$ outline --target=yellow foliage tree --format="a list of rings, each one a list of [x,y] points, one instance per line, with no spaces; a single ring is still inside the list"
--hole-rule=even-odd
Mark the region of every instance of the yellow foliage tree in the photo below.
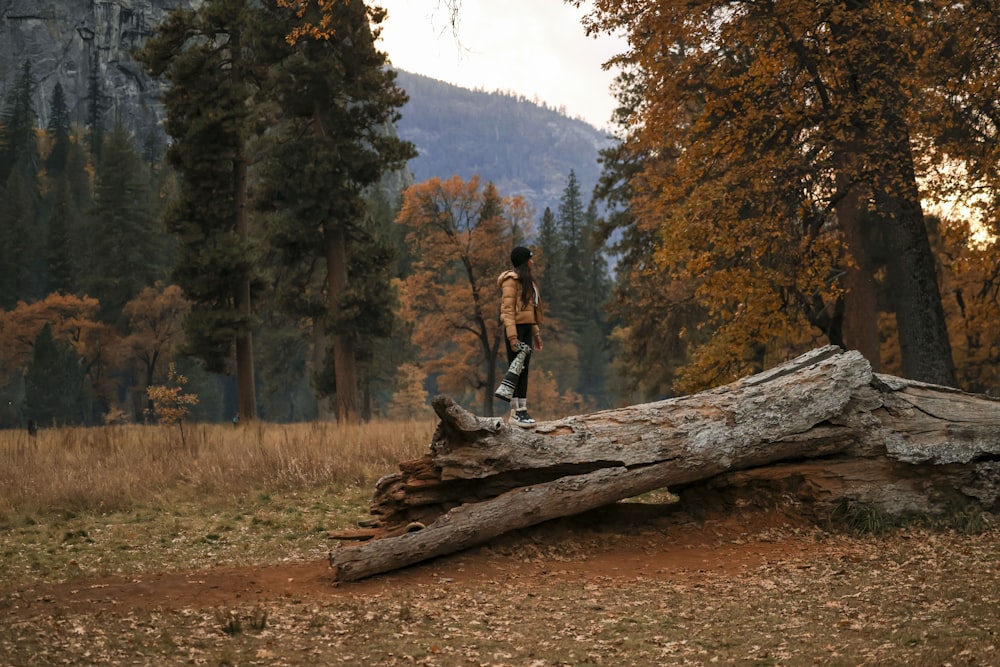
[[[112,326],[97,320],[99,305],[97,299],[54,293],[39,301],[30,303],[20,302],[12,311],[0,311],[0,385],[8,383],[23,373],[31,359],[34,342],[41,330],[46,324],[50,325],[54,339],[70,343],[75,349],[87,374],[90,386],[95,396],[106,398],[113,396],[115,389],[114,373],[120,360],[118,349],[120,337]]]
[[[168,367],[167,384],[147,387],[147,394],[153,406],[153,412],[151,416],[162,423],[170,425],[176,424],[180,425],[187,416],[191,407],[199,403],[197,394],[185,393],[185,386],[188,382],[188,378],[177,372],[175,365],[171,362]]]
[[[387,414],[389,419],[399,421],[427,418],[431,414],[428,404],[428,396],[423,384],[427,375],[417,364],[405,363],[398,368],[396,381],[397,387]]]
[[[329,40],[336,36],[334,9],[335,4],[361,0],[275,0],[277,6],[293,9],[301,22],[286,37],[287,41],[292,44],[304,38],[320,40]],[[366,4],[373,28],[381,23],[387,15],[386,10],[374,4]],[[447,9],[449,20],[454,30],[457,23],[458,12],[460,5],[460,0],[445,0],[444,5]]]
[[[1000,190],[1000,131],[990,119],[1000,83],[999,21],[992,6],[934,0],[930,2],[751,2],[743,0],[593,0],[588,29],[626,32],[631,48],[613,60],[623,67],[620,98],[623,147],[617,156],[621,201],[638,233],[625,239],[626,256],[617,312],[626,316],[620,339],[626,344],[675,339],[685,330],[683,369],[672,375],[673,390],[686,391],[722,383],[779,360],[823,339],[860,350],[879,368],[879,307],[887,303],[898,341],[901,375],[946,385],[955,381],[949,336],[922,207],[922,197],[932,193],[955,194],[956,165],[995,196]],[[661,327],[648,314],[675,306],[689,317],[662,318]],[[655,294],[672,291],[679,299],[664,306]],[[638,368],[642,355],[633,352],[632,366]]]
[[[124,306],[123,313],[128,322],[129,332],[121,343],[129,362],[137,366],[142,378],[143,387],[151,386],[164,362],[169,363],[184,338],[183,322],[191,306],[178,285],[165,286],[159,280],[155,285],[144,289]]]

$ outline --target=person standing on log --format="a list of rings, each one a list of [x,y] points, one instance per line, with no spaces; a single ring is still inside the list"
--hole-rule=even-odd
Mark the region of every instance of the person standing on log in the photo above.
[[[542,342],[539,326],[542,320],[539,291],[532,274],[532,250],[519,245],[512,250],[510,257],[513,270],[504,271],[497,279],[501,292],[500,319],[504,329],[508,364],[513,361],[522,342],[531,345],[533,350],[542,351]],[[526,409],[529,367],[531,355],[528,355],[511,400],[511,420],[520,427],[530,428],[536,423]]]

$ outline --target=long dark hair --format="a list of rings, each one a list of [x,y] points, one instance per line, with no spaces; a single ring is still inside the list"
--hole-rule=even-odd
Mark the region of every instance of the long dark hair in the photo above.
[[[515,271],[521,284],[521,300],[522,308],[534,303],[535,295],[534,280],[532,274],[530,263],[526,261],[519,266],[515,267]]]

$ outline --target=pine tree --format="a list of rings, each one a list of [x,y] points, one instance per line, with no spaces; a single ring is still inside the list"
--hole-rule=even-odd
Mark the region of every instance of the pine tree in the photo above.
[[[193,304],[186,328],[190,350],[211,372],[229,372],[234,348],[240,419],[247,422],[257,417],[252,337],[255,321],[252,308],[255,275],[247,206],[247,148],[251,133],[250,120],[253,81],[263,79],[263,73],[254,71],[253,30],[257,3],[246,0],[208,0],[197,10],[178,9],[170,15],[138,56],[154,76],[165,76],[171,83],[163,98],[168,114],[166,129],[173,139],[167,158],[182,178],[179,199],[167,215],[168,226],[181,242],[174,277]],[[287,164],[296,164],[304,156],[298,155]]]
[[[18,164],[27,172],[37,172],[39,164],[35,135],[38,120],[34,100],[36,85],[30,61],[25,61],[13,90],[8,94],[8,98],[0,117],[0,183],[5,183]]]
[[[587,259],[584,265],[584,297],[582,305],[586,318],[579,335],[580,365],[580,377],[578,388],[580,394],[591,399],[598,408],[610,407],[610,393],[608,387],[608,371],[611,361],[610,335],[611,329],[608,322],[607,309],[611,296],[611,281],[606,254],[599,232],[601,222],[595,204],[591,202],[584,216],[584,238],[588,244]]]
[[[386,396],[390,393],[399,357],[385,349],[400,324],[396,316],[399,303],[397,290],[394,286],[396,258],[395,246],[384,230],[385,224],[392,224],[392,219],[380,221],[369,216],[366,222],[366,232],[350,244],[349,289],[342,302],[342,316],[351,318],[350,325],[354,328],[353,335],[357,337],[356,357],[358,364],[360,416],[369,421],[375,414],[375,394]],[[368,336],[363,335],[361,327],[368,328]]]
[[[83,387],[84,375],[78,355],[71,344],[54,339],[51,325],[45,324],[35,339],[32,358],[25,376],[25,416],[39,425],[54,425],[77,424],[84,422],[87,403]]]
[[[547,349],[548,355],[561,357],[553,373],[561,392],[573,392],[582,396],[594,407],[607,406],[606,372],[609,356],[607,337],[609,333],[603,308],[610,297],[610,282],[602,245],[597,234],[599,222],[594,204],[584,207],[578,180],[571,170],[561,198],[558,216],[553,215],[549,209],[543,214],[539,237],[544,271],[542,290],[548,304],[548,329],[554,332]]]
[[[254,337],[255,351],[255,367],[258,377],[257,385],[260,416],[270,422],[293,422],[311,419],[317,415],[316,401],[308,382],[309,375],[307,368],[309,352],[305,331],[299,321],[291,321],[278,311],[272,311],[265,314],[260,333]]]
[[[359,389],[362,418],[367,420],[379,416],[385,416],[393,409],[399,388],[401,365],[416,362],[417,352],[411,343],[412,325],[400,315],[400,277],[406,274],[412,260],[406,247],[404,229],[395,222],[401,205],[394,199],[398,194],[396,182],[399,174],[393,174],[365,196],[368,224],[371,231],[372,251],[363,253],[369,258],[357,267],[352,263],[352,283],[370,285],[364,290],[375,299],[369,308],[380,312],[376,317],[384,323],[379,335],[362,339],[358,356],[359,366]],[[357,269],[368,265],[371,276],[361,279]]]
[[[71,119],[63,89],[60,83],[56,82],[50,103],[50,116],[46,127],[52,147],[45,161],[46,170],[51,177],[61,174],[65,170],[71,143]]]
[[[17,166],[7,179],[5,195],[0,203],[0,308],[9,309],[19,301],[33,301],[42,297],[44,281],[41,231],[38,225],[38,207],[39,201],[36,181],[33,173]]]
[[[548,304],[546,312],[547,317],[559,317],[562,306],[565,302],[564,296],[567,291],[568,282],[566,277],[565,260],[565,250],[562,236],[558,228],[556,218],[550,208],[546,207],[542,215],[536,242],[539,251],[536,263],[540,271],[539,285],[540,291]]]
[[[88,79],[88,91],[87,95],[88,109],[86,127],[88,131],[87,136],[91,155],[95,160],[99,159],[104,142],[104,113],[106,104],[104,96],[99,63],[95,54],[92,61]]]
[[[82,293],[83,287],[79,280],[80,269],[90,266],[88,254],[85,250],[91,237],[85,228],[90,201],[86,155],[72,135],[72,123],[62,85],[57,83],[51,96],[49,121],[46,127],[50,148],[44,162],[49,186],[42,203],[43,227],[46,231],[45,259],[46,263],[46,292]]]
[[[357,366],[370,325],[381,320],[369,303],[365,304],[366,320],[356,320],[356,307],[366,301],[358,294],[386,293],[363,267],[371,263],[357,260],[381,249],[367,245],[375,239],[365,228],[364,191],[378,183],[384,173],[400,168],[414,154],[412,145],[399,139],[390,129],[407,97],[394,83],[395,74],[385,66],[385,55],[375,49],[370,22],[381,21],[382,12],[371,13],[360,0],[350,0],[329,5],[331,34],[329,40],[304,34],[269,59],[281,59],[282,66],[274,69],[265,94],[277,101],[280,123],[270,131],[262,153],[260,209],[285,213],[274,218],[270,242],[281,247],[283,265],[321,265],[325,271],[326,328],[333,342],[332,367],[339,420],[353,422],[359,418]],[[292,31],[300,19],[291,9],[277,7],[273,1],[265,3],[274,14],[266,24]],[[304,20],[323,10],[322,3],[306,2]],[[267,43],[275,47],[283,42],[271,38]]]
[[[73,205],[69,182],[64,173],[66,169],[72,142],[70,133],[71,122],[62,85],[57,82],[50,101],[50,116],[46,127],[49,151],[44,161],[47,181],[46,193],[42,202],[42,215],[47,232],[45,253],[46,269],[45,292],[72,292],[75,285],[72,267],[72,243],[69,237],[70,227],[69,219],[75,214],[77,208]]]
[[[558,228],[562,238],[563,258],[563,268],[569,288],[562,297],[566,300],[560,306],[563,314],[563,318],[572,329],[579,330],[582,318],[588,316],[583,307],[583,301],[586,297],[586,290],[579,288],[586,285],[586,271],[588,243],[584,236],[585,231],[584,208],[579,183],[573,170],[571,170],[561,197],[557,215]]]
[[[36,84],[29,61],[25,61],[15,86],[8,96],[0,118],[0,183],[4,186],[3,195],[0,199],[0,307],[10,308],[20,300],[33,300],[41,298],[44,284],[44,259],[42,255],[42,231],[39,225],[39,195],[38,172],[40,164],[35,135],[37,120],[34,102]]]
[[[90,252],[91,262],[84,280],[88,294],[100,302],[102,320],[124,327],[122,308],[145,288],[166,277],[167,268],[162,264],[166,242],[158,222],[151,215],[149,186],[146,169],[138,155],[124,127],[119,122],[107,139],[98,170],[92,217]]]
[[[48,235],[46,247],[46,292],[75,293],[78,285],[74,259],[74,248],[79,248],[73,242],[73,230],[79,227],[80,222],[79,209],[73,199],[70,183],[65,174],[60,174],[54,179],[46,201],[48,212]]]
[[[555,289],[549,298],[554,313],[569,333],[579,331],[581,320],[586,314],[580,309],[585,296],[580,288],[584,285],[585,242],[583,238],[584,211],[578,182],[572,170],[567,179],[567,183],[560,198],[560,204],[555,217],[555,233],[557,240],[554,251],[546,251],[553,255],[552,263],[558,274],[548,278]]]

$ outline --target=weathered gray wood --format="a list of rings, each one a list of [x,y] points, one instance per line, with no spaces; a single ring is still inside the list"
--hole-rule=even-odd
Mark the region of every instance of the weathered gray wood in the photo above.
[[[338,581],[350,581],[385,572],[481,544],[509,531],[603,506],[621,499],[663,487],[676,471],[676,465],[672,462],[631,470],[622,467],[606,468],[582,475],[568,476],[551,482],[517,489],[487,501],[461,506],[448,512],[423,530],[371,541],[359,546],[340,550],[331,554],[330,561]]]
[[[880,503],[891,510],[921,510],[962,496],[994,509],[1000,502],[1000,402],[986,397],[873,373],[860,354],[828,346],[739,382],[696,395],[541,423],[532,432],[473,415],[446,397],[435,398],[434,408],[441,420],[426,457],[401,464],[401,472],[378,481],[369,542],[332,553],[331,562],[341,580],[365,577],[479,544],[511,530],[588,510],[658,488],[768,486],[785,497],[831,503],[843,498]]]
[[[607,465],[635,466],[676,459],[693,468],[738,460],[743,465],[753,465],[757,454],[771,461],[770,443],[813,428],[841,413],[857,387],[869,384],[872,375],[870,366],[858,352],[843,352],[833,346],[817,349],[775,369],[717,389],[689,396],[540,423],[533,430],[525,430],[497,419],[480,419],[468,414],[447,397],[437,397],[433,405],[443,423],[431,445],[433,463],[441,469],[440,479],[481,478],[505,472],[601,462]]]
[[[427,456],[401,465],[401,472],[384,477],[377,485],[372,511],[378,525],[389,529],[413,521],[431,523],[444,512],[460,504],[483,501],[510,490],[604,467],[645,465],[672,459],[706,475],[716,464],[745,466],[771,461],[777,456],[796,456],[797,434],[804,438],[814,424],[827,424],[826,433],[809,435],[817,456],[840,448],[847,427],[828,424],[826,420],[843,412],[856,386],[871,382],[870,366],[859,354],[832,347],[820,348],[776,368],[723,387],[700,394],[539,424],[530,432],[494,419],[476,417],[445,396],[436,397],[433,407],[441,419]],[[787,440],[787,448],[771,444],[777,440]]]
[[[881,427],[872,434],[884,443],[888,457],[907,463],[968,463],[978,458],[1000,454],[1000,401],[987,396],[970,394],[954,389],[878,374],[874,379],[873,388],[878,390],[882,399],[881,407],[873,412]]]

